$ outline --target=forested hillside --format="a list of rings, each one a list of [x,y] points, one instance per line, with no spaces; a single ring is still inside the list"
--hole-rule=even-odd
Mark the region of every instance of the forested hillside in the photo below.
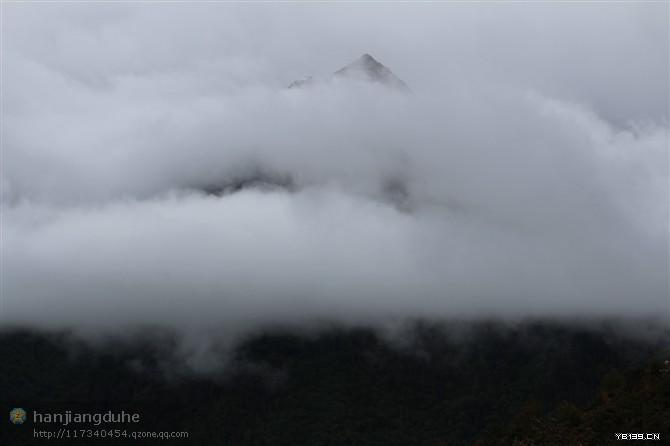
[[[128,429],[189,431],[190,440],[174,440],[173,444],[267,445],[381,445],[551,445],[615,443],[615,432],[660,432],[666,439],[670,432],[670,373],[663,361],[670,356],[663,336],[623,335],[610,328],[542,322],[507,325],[485,322],[477,323],[417,323],[401,340],[382,337],[370,329],[328,329],[308,336],[280,330],[258,334],[241,342],[223,369],[203,374],[189,372],[174,354],[175,337],[165,333],[105,344],[105,349],[92,347],[64,333],[4,332],[1,337],[0,393],[8,409],[16,406],[31,409],[136,410],[142,414],[141,427],[127,425]],[[28,436],[34,427],[30,421],[19,427],[4,422],[0,444],[41,444]],[[122,441],[106,439],[104,444],[128,444]]]

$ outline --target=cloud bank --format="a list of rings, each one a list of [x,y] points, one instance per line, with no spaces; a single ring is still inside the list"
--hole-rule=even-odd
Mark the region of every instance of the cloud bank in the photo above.
[[[408,6],[296,5],[26,5],[3,5],[2,319],[7,324],[115,329],[127,325],[156,324],[190,330],[213,326],[237,335],[264,324],[328,320],[365,323],[405,317],[642,316],[668,314],[668,222],[667,5]],[[412,87],[410,95],[365,82],[332,81],[309,89],[285,89],[290,82],[307,74],[330,73],[364,52],[372,53]],[[287,179],[287,184],[246,187],[208,195],[208,189],[258,177]]]

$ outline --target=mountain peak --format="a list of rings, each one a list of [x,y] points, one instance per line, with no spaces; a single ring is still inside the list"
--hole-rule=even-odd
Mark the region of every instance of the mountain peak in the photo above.
[[[344,67],[334,73],[337,74],[344,71],[353,69],[362,70],[374,75],[377,72],[387,68],[368,53],[366,53],[361,56]]]
[[[388,68],[378,61],[367,52],[357,59],[334,73],[334,77],[347,77],[360,79],[375,82],[379,82],[397,88],[408,91],[409,89],[405,83],[401,80]]]
[[[342,68],[333,73],[332,78],[345,78],[380,83],[404,91],[410,91],[407,85],[400,79],[388,68],[378,61],[368,53],[366,53]],[[290,83],[289,88],[298,88],[310,85],[315,82],[314,78],[310,77]]]

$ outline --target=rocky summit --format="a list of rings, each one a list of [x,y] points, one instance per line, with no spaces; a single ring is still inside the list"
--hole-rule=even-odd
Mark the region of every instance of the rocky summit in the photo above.
[[[392,71],[369,54],[366,53],[350,63],[338,70],[328,77],[324,79],[320,79],[310,76],[292,82],[287,88],[299,88],[308,87],[320,82],[334,79],[343,80],[341,79],[349,80],[348,79],[368,82],[379,83],[392,88],[404,91],[409,92],[410,90],[406,83],[395,75]]]

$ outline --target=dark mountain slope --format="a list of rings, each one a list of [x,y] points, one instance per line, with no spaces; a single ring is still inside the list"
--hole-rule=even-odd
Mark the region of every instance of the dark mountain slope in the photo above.
[[[101,348],[93,348],[62,334],[13,331],[1,334],[0,394],[7,410],[16,406],[29,410],[57,408],[96,410],[122,409],[139,411],[143,418],[141,430],[188,431],[191,438],[173,444],[252,445],[432,445],[511,444],[520,439],[534,445],[548,437],[543,432],[556,432],[556,438],[578,439],[583,444],[606,444],[619,429],[662,431],[668,427],[662,418],[669,419],[668,375],[658,371],[661,361],[668,356],[668,345],[658,336],[652,343],[611,330],[544,322],[511,325],[483,322],[479,323],[416,324],[399,343],[389,343],[369,329],[327,329],[317,335],[303,336],[286,330],[257,334],[240,343],[228,368],[206,376],[187,373],[176,359],[175,338],[168,333],[148,334],[129,342],[112,341]],[[28,435],[35,426],[29,422],[22,426],[2,423],[0,444],[39,444]],[[105,444],[128,444],[106,438]]]

